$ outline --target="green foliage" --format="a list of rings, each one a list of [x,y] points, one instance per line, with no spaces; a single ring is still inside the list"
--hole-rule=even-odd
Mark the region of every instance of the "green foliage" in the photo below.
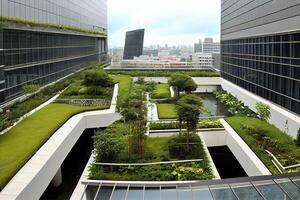
[[[223,128],[223,126],[221,122],[219,121],[221,120],[216,119],[218,120],[202,120],[197,124],[197,128],[199,129],[204,128]]]
[[[271,160],[269,156],[265,151],[266,149],[273,153],[279,160],[284,166],[296,164],[300,163],[300,148],[296,146],[292,137],[279,130],[279,129],[265,121],[256,118],[244,117],[230,117],[225,119],[240,136],[260,159],[273,174],[279,173],[278,172]]]
[[[38,22],[25,19],[21,18],[5,16],[0,16],[0,22],[5,22],[18,23],[28,25],[34,27],[40,26],[41,27],[47,27],[59,29],[63,30],[67,30],[80,32],[85,33],[97,35],[104,37],[105,37],[108,35],[104,32],[100,32],[95,30],[83,29],[78,27],[66,25],[53,24],[49,23]]]
[[[169,153],[171,158],[189,159],[196,158],[201,158],[206,155],[205,154],[203,147],[202,141],[198,135],[194,133],[191,134],[185,133],[178,135],[172,137],[168,144]],[[188,138],[189,140],[189,149],[188,147],[186,142]]]
[[[184,92],[191,93],[193,90],[194,92],[197,88],[197,86],[196,84],[190,76],[184,74],[176,73],[174,74],[172,74],[169,83],[177,92],[177,97],[179,97],[181,92],[186,91]]]
[[[271,112],[270,110],[270,106],[261,102],[257,102],[255,107],[259,118],[264,121],[268,121],[268,120],[270,117]]]
[[[185,95],[179,99],[177,103],[176,108],[178,116],[178,120],[180,123],[185,122],[187,127],[188,133],[189,131],[193,131],[197,128],[197,124],[199,120],[200,114],[200,112],[202,108],[202,99],[199,97],[195,95]]]
[[[299,148],[300,146],[300,127],[297,134],[296,143],[296,144]]]
[[[151,122],[149,126],[150,130],[157,130],[174,129],[178,129],[180,128],[180,124],[177,122]],[[202,120],[198,122],[197,127],[198,129],[205,128],[223,128],[223,126],[220,121],[221,120]],[[181,128],[186,128],[186,125],[184,124],[183,123]]]
[[[220,102],[225,104],[228,109],[228,112],[232,115],[245,115],[251,117],[256,117],[255,113],[251,111],[248,107],[244,105],[244,103],[240,101],[235,97],[229,93],[228,93],[224,91],[215,91],[214,94],[215,96]]]
[[[118,97],[117,102],[117,106],[119,110],[120,108],[120,107],[125,98],[129,95],[132,85],[132,77],[127,75],[112,75],[110,76],[114,81],[115,83],[119,83]]]
[[[137,70],[133,71],[119,70],[106,70],[111,74],[120,74],[133,76],[138,77],[144,76],[145,77],[168,77],[175,73],[178,73],[188,75],[192,77],[219,77],[220,75],[219,73],[214,70],[202,70],[196,69],[198,70]]]
[[[95,132],[93,139],[94,139],[94,152],[95,158],[97,162],[109,162],[112,160],[116,160],[116,159],[118,155],[124,147],[118,140],[114,139],[116,137],[113,135],[108,131],[104,130],[105,131],[99,131]]]
[[[177,117],[176,108],[175,104],[162,103],[158,103],[157,105],[158,113],[160,119],[176,119]]]
[[[57,104],[53,103],[46,106],[40,110],[29,116],[23,120],[17,125],[12,128],[5,134],[0,136],[0,164],[1,168],[0,179],[0,191],[6,184],[18,171],[34,154],[61,125],[68,119],[72,116],[76,114],[84,111],[100,109],[100,107],[85,107],[75,106],[63,104]]]
[[[37,92],[40,88],[41,87],[37,84],[27,84],[29,85],[25,85],[22,87],[22,91],[23,90],[25,94],[31,94]]]
[[[169,84],[156,84],[156,86],[154,92],[151,96],[151,98],[156,99],[166,99],[170,97],[170,91]]]
[[[90,86],[96,86],[109,87],[113,85],[114,83],[113,81],[105,71],[101,69],[92,69],[90,70],[89,70],[84,73],[83,84],[83,85]]]
[[[145,91],[150,93],[151,95],[153,93],[156,88],[157,83],[153,81],[149,81],[151,82],[146,82],[144,86],[145,87]]]

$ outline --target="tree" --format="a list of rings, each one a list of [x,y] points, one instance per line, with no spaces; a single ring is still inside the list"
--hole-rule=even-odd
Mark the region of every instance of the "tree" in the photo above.
[[[184,91],[188,93],[192,93],[191,92],[196,90],[197,89],[197,85],[196,84],[190,76],[183,74],[176,73],[172,75],[171,76],[171,80],[170,78],[169,84],[175,88],[177,92],[177,97],[180,97],[180,92],[182,92]]]
[[[270,110],[270,106],[261,102],[257,102],[255,107],[259,118],[264,121],[268,121],[268,120],[270,117],[271,112]]]
[[[186,123],[187,131],[186,140],[187,150],[189,153],[189,143],[190,131],[196,131],[197,126],[199,119],[200,113],[203,105],[202,103],[202,99],[199,97],[195,95],[188,94],[180,98],[177,103],[176,107],[178,118],[178,120],[180,124],[180,130],[183,122]]]
[[[23,91],[26,95],[31,94],[37,92],[40,88],[41,87],[37,84],[27,84],[29,85],[24,85],[22,88]]]
[[[83,84],[87,86],[97,86],[108,87],[113,85],[114,83],[113,81],[105,71],[101,70],[91,69],[93,70],[89,70],[84,73]]]
[[[296,144],[299,148],[300,146],[300,128],[299,128],[296,140]]]
[[[121,107],[120,112],[122,115],[124,120],[128,125],[129,130],[128,131],[128,151],[129,155],[133,153],[138,153],[139,155],[143,155],[144,153],[144,144],[146,120],[146,107],[144,101],[144,95],[142,91],[143,90],[135,89],[124,99],[125,100],[121,103]]]

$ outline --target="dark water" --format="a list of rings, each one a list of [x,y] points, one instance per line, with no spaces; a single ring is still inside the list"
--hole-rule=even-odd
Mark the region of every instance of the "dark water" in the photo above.
[[[93,141],[91,137],[93,134],[94,130],[86,130],[81,136],[65,160],[62,165],[62,176],[63,182],[61,186],[57,187],[52,187],[51,182],[42,196],[41,199],[46,200],[61,200],[70,199],[71,196],[77,184],[86,165],[91,154],[93,146]]]
[[[202,98],[204,107],[206,107],[206,109],[210,112],[206,112],[204,111],[201,115],[201,117],[218,116],[228,116],[229,114],[229,113],[225,105],[217,100],[213,94],[197,94],[198,96]]]
[[[218,147],[208,147],[209,152],[218,171],[222,179],[229,178],[244,177],[248,176],[244,170],[229,148],[227,147],[229,146],[220,146]]]

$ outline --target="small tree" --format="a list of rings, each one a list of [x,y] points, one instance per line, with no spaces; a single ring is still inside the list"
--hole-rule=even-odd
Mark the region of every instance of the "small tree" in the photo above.
[[[83,84],[87,86],[97,86],[108,87],[112,85],[113,85],[113,81],[106,72],[102,70],[98,70],[92,69],[93,70],[89,70],[84,73]]]
[[[180,97],[180,92],[182,92],[184,91],[188,93],[192,93],[191,92],[196,90],[197,89],[197,85],[196,84],[190,76],[183,74],[176,73],[172,75],[170,80],[169,83],[172,86],[176,89],[177,93],[177,97]]]
[[[178,117],[178,120],[180,124],[180,130],[182,126],[183,121],[184,123],[185,121],[187,129],[186,142],[187,152],[189,152],[189,143],[190,131],[196,131],[197,126],[199,119],[200,114],[202,107],[202,100],[199,96],[189,94],[182,97],[178,100],[176,108]]]
[[[296,140],[296,144],[299,148],[300,146],[300,128],[299,128]]]
[[[37,92],[40,88],[41,87],[37,84],[27,84],[29,85],[24,85],[22,88],[23,91],[26,95],[31,94]]]
[[[271,112],[270,111],[270,106],[261,102],[257,102],[255,107],[257,111],[258,116],[261,120],[265,121],[269,121],[268,120],[270,117]]]

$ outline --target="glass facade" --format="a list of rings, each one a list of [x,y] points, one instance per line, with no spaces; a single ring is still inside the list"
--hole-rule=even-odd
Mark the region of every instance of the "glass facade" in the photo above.
[[[222,40],[221,44],[222,50],[222,67],[221,71],[222,77],[260,96],[286,108],[300,115],[300,32],[294,32],[292,33],[280,34],[246,38],[230,40]]]
[[[80,33],[72,33],[61,30],[57,31],[36,27],[32,29],[25,26],[16,26],[14,24],[0,28],[0,66],[4,66],[0,71],[0,103],[8,101],[22,93],[22,88],[25,84],[34,83],[45,85],[70,74],[85,66],[90,62],[97,62],[106,61],[107,57],[107,42],[106,38]],[[107,0],[46,0],[42,1],[38,0],[32,0],[28,1],[20,0],[1,0],[0,5],[0,16],[7,16],[20,18],[38,22],[74,26],[85,29],[93,29],[99,31],[106,31],[107,23]]]
[[[136,30],[127,32],[126,35],[126,39],[125,43],[124,54],[123,58],[126,59],[133,59],[134,57],[138,57],[143,54],[144,33],[144,29],[139,29],[141,30]]]

